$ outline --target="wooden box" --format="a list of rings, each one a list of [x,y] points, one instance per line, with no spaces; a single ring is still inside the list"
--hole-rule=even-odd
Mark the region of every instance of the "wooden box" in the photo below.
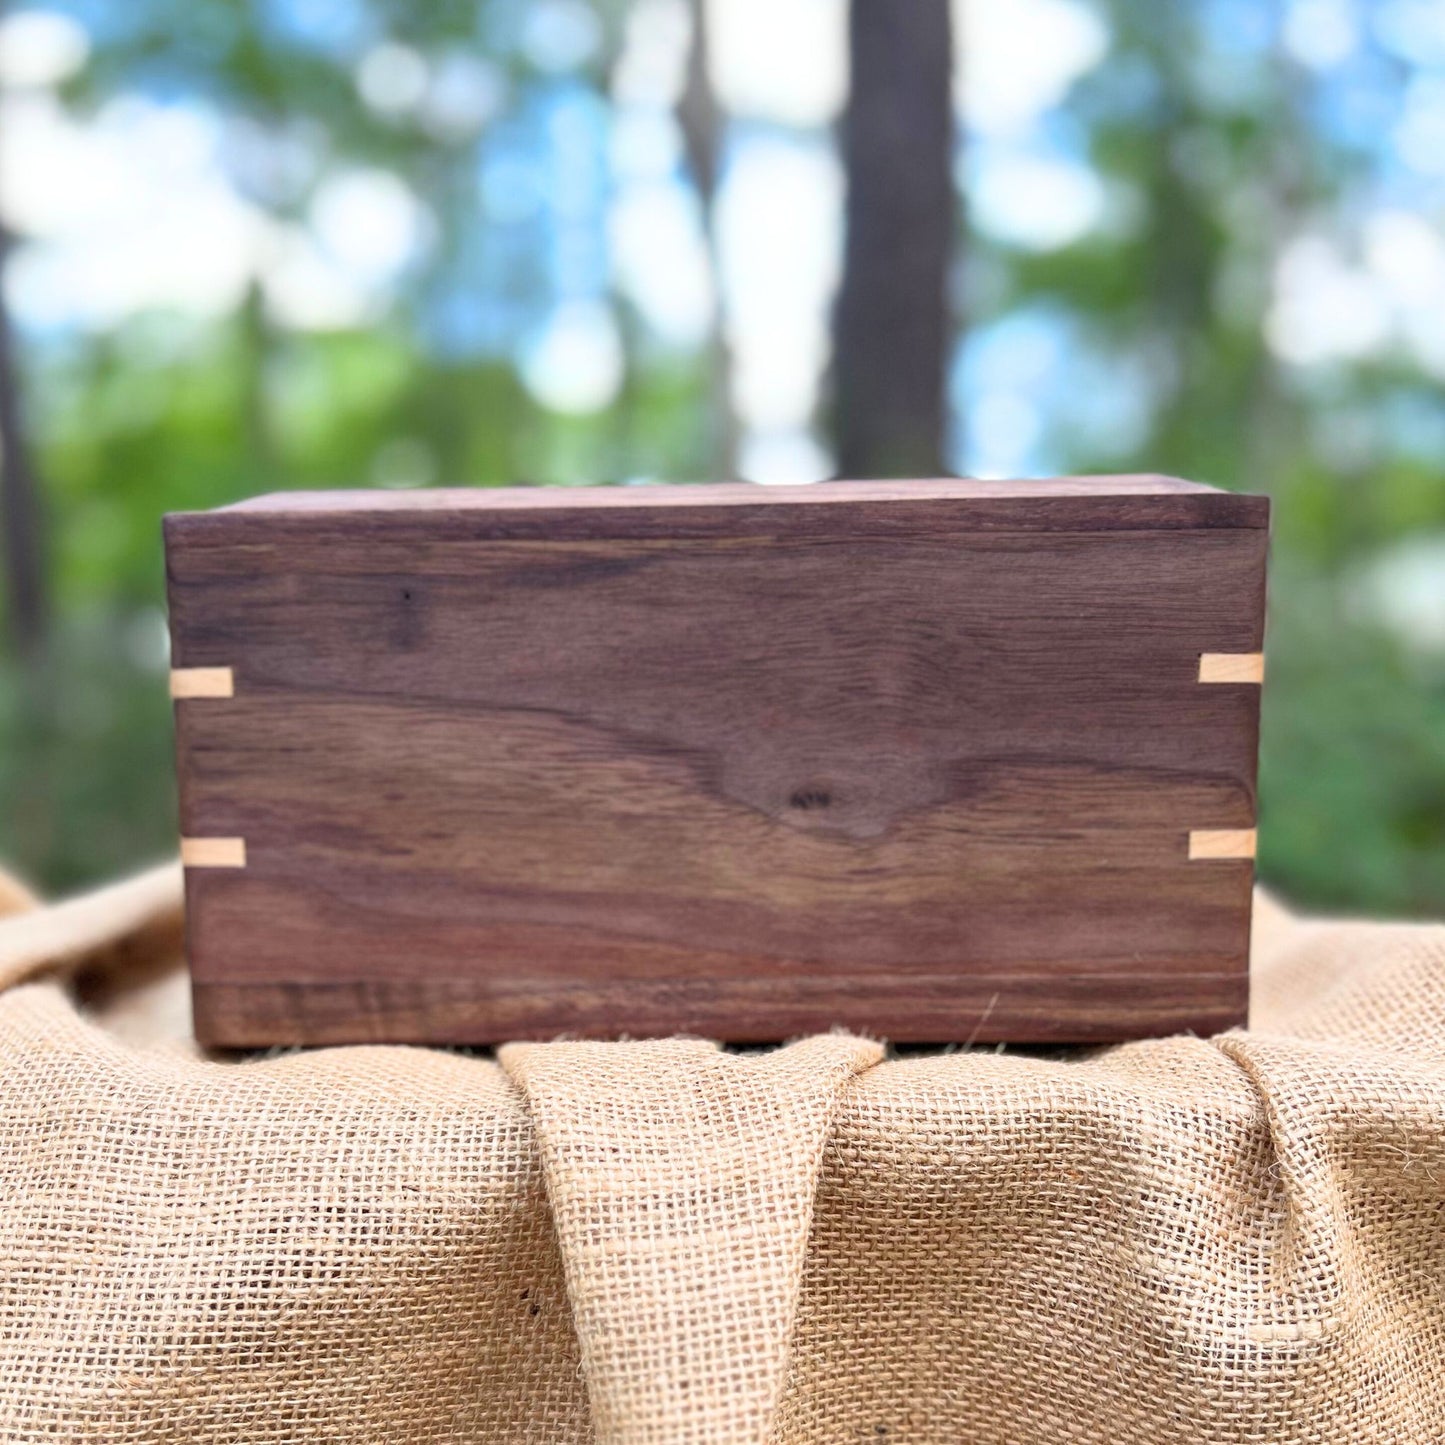
[[[691,1034],[748,1042],[843,1026],[900,1041],[1086,1041],[1228,1027],[1245,1019],[1268,501],[1153,476],[1000,483],[968,481],[289,494],[166,520],[183,845],[197,1036],[218,1047],[378,1040],[476,1044],[517,1037]]]

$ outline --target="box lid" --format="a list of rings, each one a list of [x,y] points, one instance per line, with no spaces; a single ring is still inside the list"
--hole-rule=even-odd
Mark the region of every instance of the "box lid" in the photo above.
[[[1142,475],[1012,480],[947,479],[816,483],[798,486],[768,486],[751,483],[655,484],[610,486],[303,491],[268,494],[207,513],[173,514],[166,527],[192,541],[275,537],[299,529],[314,537],[334,526],[383,529],[392,537],[414,530],[425,535],[592,537],[739,535],[824,536],[839,524],[881,534],[963,531],[1096,531],[1268,527],[1269,499],[1162,476]]]

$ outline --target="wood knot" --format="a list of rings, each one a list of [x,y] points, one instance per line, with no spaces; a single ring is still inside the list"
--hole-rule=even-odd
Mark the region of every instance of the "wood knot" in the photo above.
[[[814,810],[828,808],[833,801],[831,792],[827,788],[817,785],[808,785],[795,790],[789,798],[789,807],[801,810]]]

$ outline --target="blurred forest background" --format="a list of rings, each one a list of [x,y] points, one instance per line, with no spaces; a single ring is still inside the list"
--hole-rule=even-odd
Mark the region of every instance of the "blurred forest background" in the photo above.
[[[159,515],[275,488],[750,477],[764,482],[947,469],[987,476],[1126,469],[1167,471],[1276,498],[1261,814],[1262,876],[1310,906],[1445,914],[1445,8],[1433,0],[659,0],[58,0],[9,8],[0,19],[0,419],[5,641],[0,663],[0,854],[55,890],[126,869],[175,846]]]

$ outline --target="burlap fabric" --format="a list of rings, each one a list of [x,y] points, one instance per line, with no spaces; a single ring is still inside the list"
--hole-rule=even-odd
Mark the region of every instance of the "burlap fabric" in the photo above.
[[[18,1441],[233,1442],[802,1442],[1436,1442],[1445,1433],[1445,928],[1296,922],[1261,904],[1254,1030],[1213,1040],[1180,1038],[1056,1060],[980,1051],[886,1060],[871,1042],[826,1036],[772,1051],[732,1055],[695,1042],[515,1046],[492,1058],[404,1048],[332,1049],[232,1063],[203,1060],[187,1040],[184,985],[175,973],[178,879],[168,870],[58,909],[31,909],[11,890],[0,950],[0,1432]]]

